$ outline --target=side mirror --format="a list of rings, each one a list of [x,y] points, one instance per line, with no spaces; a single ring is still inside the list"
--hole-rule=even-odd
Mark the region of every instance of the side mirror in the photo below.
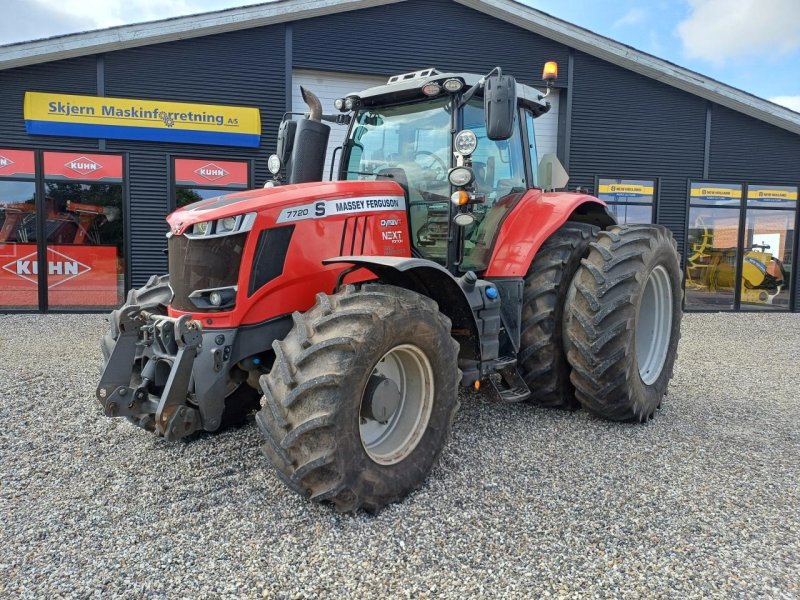
[[[276,153],[280,160],[281,165],[286,166],[290,160],[294,145],[294,141],[297,127],[297,121],[286,119],[280,125],[277,138],[277,142]]]
[[[512,135],[515,121],[517,100],[516,91],[516,83],[513,76],[501,75],[494,74],[486,79],[484,91],[484,100],[485,122],[487,137],[493,141],[509,139]]]

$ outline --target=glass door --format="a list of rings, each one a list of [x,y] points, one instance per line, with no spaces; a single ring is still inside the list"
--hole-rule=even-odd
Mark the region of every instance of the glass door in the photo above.
[[[34,151],[0,148],[0,309],[36,309],[39,305],[37,226],[37,213]]]
[[[55,152],[44,152],[44,185],[45,229],[47,245],[47,269],[48,307],[61,309],[112,308],[122,303],[125,284],[123,185],[123,161],[120,155]]]

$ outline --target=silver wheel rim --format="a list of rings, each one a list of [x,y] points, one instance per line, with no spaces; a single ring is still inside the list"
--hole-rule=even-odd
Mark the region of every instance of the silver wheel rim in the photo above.
[[[664,366],[668,352],[672,326],[672,314],[673,294],[668,271],[660,265],[651,271],[646,282],[640,305],[636,326],[636,354],[640,377],[644,384],[649,385],[653,384],[660,376]]]
[[[369,416],[364,416],[364,403],[369,401],[366,388],[362,393],[360,416],[360,435],[362,444],[370,459],[379,464],[389,465],[401,462],[414,450],[423,436],[429,422],[434,396],[433,369],[427,357],[417,346],[404,344],[393,348],[378,361],[370,375],[371,379],[375,377],[384,378],[391,381],[399,393],[399,404],[385,422],[381,422]]]

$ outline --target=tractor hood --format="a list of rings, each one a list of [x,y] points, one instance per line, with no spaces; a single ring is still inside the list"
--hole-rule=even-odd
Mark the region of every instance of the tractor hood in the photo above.
[[[404,196],[404,191],[400,185],[392,181],[337,181],[333,182],[316,182],[259,189],[229,194],[200,201],[186,206],[170,214],[167,219],[172,235],[181,235],[186,229],[195,224],[250,213],[257,213],[259,218],[277,220],[282,209],[296,206],[300,207],[316,201],[347,200],[354,198],[367,197],[374,198]]]

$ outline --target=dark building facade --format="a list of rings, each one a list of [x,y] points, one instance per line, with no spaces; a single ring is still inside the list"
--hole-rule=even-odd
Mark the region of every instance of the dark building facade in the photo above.
[[[798,251],[797,191],[800,184],[800,134],[731,107],[586,52],[586,43],[570,45],[543,33],[452,0],[408,0],[302,18],[275,17],[275,22],[240,21],[232,30],[117,49],[98,44],[98,50],[84,49],[81,56],[9,67],[12,45],[0,54],[0,310],[100,309],[117,304],[127,289],[141,285],[153,274],[166,272],[164,216],[179,204],[231,190],[262,185],[268,178],[265,159],[275,148],[277,128],[285,111],[301,110],[296,101],[297,82],[321,82],[332,89],[364,80],[364,88],[391,75],[433,66],[442,71],[487,72],[498,65],[525,84],[538,85],[543,62],[556,59],[560,68],[549,129],[535,132],[548,151],[556,153],[571,175],[569,189],[580,186],[608,201],[621,221],[656,221],[672,229],[685,262],[687,310],[800,310],[800,282],[793,264]],[[258,108],[262,135],[256,147],[32,134],[27,130],[24,108],[27,91]],[[98,177],[98,165],[116,164],[105,177]],[[114,287],[110,293],[87,294],[93,280],[98,290]],[[76,246],[114,247],[104,254]],[[774,286],[752,285],[767,278]]]

